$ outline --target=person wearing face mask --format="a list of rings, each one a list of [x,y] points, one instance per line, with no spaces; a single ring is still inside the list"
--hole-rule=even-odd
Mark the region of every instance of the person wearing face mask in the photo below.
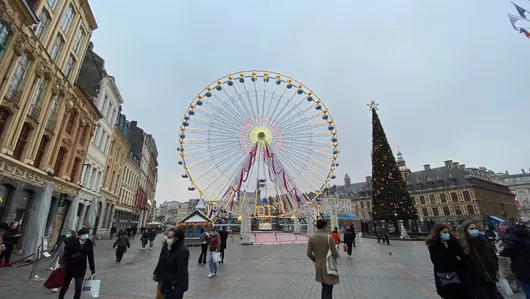
[[[465,299],[472,298],[468,291],[469,287],[467,280],[467,273],[470,265],[467,257],[460,246],[457,239],[450,233],[450,229],[446,224],[436,223],[433,227],[431,233],[426,239],[426,245],[429,251],[430,257],[434,267],[434,278],[437,292],[440,297],[446,299]]]
[[[159,283],[159,290],[164,299],[182,299],[189,286],[189,280],[188,267],[190,254],[188,249],[184,242],[184,233],[183,228],[171,228],[167,233],[167,238],[162,247],[162,250],[156,267],[153,273],[153,280]]]
[[[59,293],[59,299],[63,299],[73,278],[75,282],[75,291],[73,299],[80,299],[83,282],[87,268],[87,259],[92,275],[95,275],[95,269],[93,243],[88,237],[89,233],[89,229],[83,228],[78,231],[79,238],[70,242],[71,243],[65,245],[63,256],[63,260],[65,264],[65,279],[62,287]]]
[[[59,268],[64,268],[65,264],[62,255],[63,255],[65,246],[68,244],[73,240],[77,239],[76,232],[72,230],[69,230],[65,235],[61,237],[61,241],[60,244],[53,257],[50,266],[50,270],[52,271]],[[59,288],[54,288],[51,292],[55,293],[59,292]]]
[[[475,298],[486,299],[494,299],[505,298],[498,292],[496,284],[498,281],[497,273],[499,269],[498,259],[494,249],[487,238],[481,236],[477,223],[473,221],[469,220],[461,223],[459,238],[459,242],[464,252],[468,257],[471,264],[471,268],[469,272],[468,279],[472,292]]]

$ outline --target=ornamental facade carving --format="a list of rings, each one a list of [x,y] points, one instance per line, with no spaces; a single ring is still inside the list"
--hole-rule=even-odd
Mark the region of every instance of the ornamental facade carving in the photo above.
[[[35,71],[38,76],[43,77],[49,78],[53,78],[53,73],[54,69],[53,65],[49,62],[45,60],[40,59],[38,62],[37,66]]]
[[[56,77],[53,82],[52,85],[52,90],[54,94],[59,94],[57,95],[63,96],[66,94],[67,90],[68,87],[66,82],[62,79],[58,77]]]

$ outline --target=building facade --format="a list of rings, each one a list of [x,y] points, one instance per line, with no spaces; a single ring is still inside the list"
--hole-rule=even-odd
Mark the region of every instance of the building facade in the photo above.
[[[526,173],[523,168],[520,174],[512,174],[504,173],[491,175],[492,179],[499,183],[507,186],[516,194],[516,198],[520,206],[520,211],[525,220],[530,220],[530,173]]]
[[[90,149],[92,154],[87,157],[85,173],[85,179],[83,182],[83,195],[81,198],[84,210],[88,210],[86,206],[93,202],[97,202],[96,219],[97,235],[99,238],[108,236],[113,221],[108,221],[109,217],[112,213],[115,207],[113,202],[107,202],[105,198],[101,198],[100,192],[106,173],[106,164],[110,151],[111,139],[114,132],[114,126],[118,117],[118,109],[124,102],[121,95],[114,78],[108,74],[105,68],[105,60],[94,51],[94,45],[90,42],[82,63],[77,82],[85,88],[96,104],[102,116],[96,127],[94,135],[91,141]],[[91,196],[92,201],[88,200],[87,196]],[[87,213],[80,212],[81,217]]]
[[[119,205],[120,211],[127,211],[130,221],[126,222],[119,222],[118,229],[123,229],[129,226],[142,227],[139,223],[139,218],[134,215],[138,215],[135,210],[137,198],[140,175],[140,158],[129,151],[128,159],[127,157],[123,170],[120,194],[119,197]]]
[[[92,31],[98,27],[87,1],[29,1],[0,1],[0,191],[1,205],[0,212],[2,220],[9,222],[17,220],[22,222],[22,231],[25,222],[32,217],[27,211],[35,204],[35,199],[41,195],[47,182],[53,183],[51,207],[47,215],[45,235],[53,242],[57,239],[67,212],[73,198],[81,188],[79,182],[90,139],[100,115],[95,105],[82,87],[75,84],[81,61],[85,53]],[[48,200],[41,198],[38,203]]]
[[[444,166],[433,168],[426,163],[423,170],[413,172],[408,169],[402,155],[398,152],[397,163],[405,180],[410,195],[416,206],[420,221],[447,221],[471,218],[480,221],[485,221],[487,216],[494,216],[509,220],[517,219],[519,212],[514,194],[509,188],[490,179],[485,172],[477,168],[467,168],[462,164],[449,160],[444,162]],[[371,219],[371,177],[367,177],[365,182],[346,184],[338,188],[342,196],[349,196],[354,202],[354,209],[361,219]]]

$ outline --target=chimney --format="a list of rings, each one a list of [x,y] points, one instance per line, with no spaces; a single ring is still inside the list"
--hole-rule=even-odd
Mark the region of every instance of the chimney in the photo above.
[[[461,164],[460,167],[461,170],[465,170],[465,164]]]
[[[133,128],[137,127],[137,121],[135,120],[130,122],[130,127],[135,127]]]
[[[430,164],[425,164],[424,167],[425,171],[430,171]]]
[[[453,168],[459,169],[459,162],[453,162]]]
[[[367,176],[366,178],[366,182],[369,183],[370,183],[372,178],[370,177],[372,176]]]
[[[451,168],[452,166],[452,160],[446,160],[448,161],[444,161],[445,167],[447,168]]]
[[[94,47],[94,45],[92,41],[90,41],[88,47],[89,50],[92,51]]]

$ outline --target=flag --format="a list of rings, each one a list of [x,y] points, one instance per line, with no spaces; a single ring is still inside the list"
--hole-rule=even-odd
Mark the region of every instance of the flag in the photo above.
[[[519,33],[524,33],[527,38],[530,38],[530,32],[529,32],[526,30],[522,28],[520,28],[519,31]]]
[[[523,8],[512,2],[512,3],[515,7],[517,11],[522,18],[526,18],[525,12],[526,13],[527,11]]]
[[[513,30],[519,31],[519,30],[515,25],[516,22],[522,19],[514,15],[510,14],[508,14],[508,16],[513,28],[515,29]]]

